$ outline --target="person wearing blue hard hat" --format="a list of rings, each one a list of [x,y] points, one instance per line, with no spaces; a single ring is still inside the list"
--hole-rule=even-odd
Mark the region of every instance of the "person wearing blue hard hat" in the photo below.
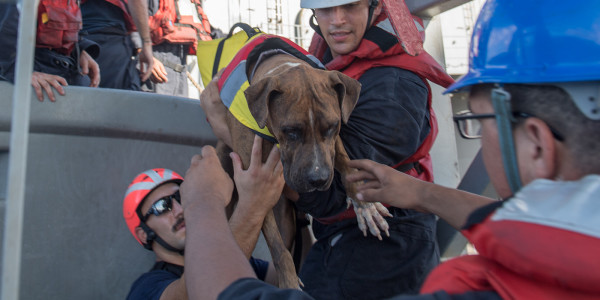
[[[469,112],[454,117],[462,136],[468,138],[481,138],[483,159],[491,181],[502,201],[496,201],[449,188],[418,182],[370,161],[354,161],[350,164],[362,171],[346,179],[350,181],[368,180],[359,190],[359,198],[435,213],[461,231],[476,248],[479,254],[457,258],[441,264],[428,277],[420,293],[444,292],[454,296],[471,291],[492,291],[504,299],[597,299],[600,294],[600,261],[597,257],[600,248],[600,84],[600,3],[584,1],[546,1],[540,6],[538,1],[493,0],[487,2],[481,12],[472,36],[469,72],[447,89],[446,93],[469,92]]]
[[[353,160],[350,165],[360,171],[345,177],[350,182],[364,182],[359,188],[357,198],[367,201],[378,201],[399,207],[434,213],[461,231],[478,250],[478,255],[463,256],[444,262],[429,274],[418,295],[393,297],[389,299],[597,299],[600,294],[600,261],[597,257],[600,249],[600,79],[600,3],[582,0],[541,2],[530,0],[489,0],[483,7],[475,28],[471,45],[469,72],[448,89],[447,93],[468,92],[470,113],[455,116],[461,135],[467,138],[481,138],[484,162],[492,183],[503,201],[492,199],[422,181],[370,160]],[[210,193],[207,187],[205,197],[198,195],[182,200],[190,206],[184,213],[202,218],[214,227],[188,226],[188,236],[206,237],[221,227],[219,238],[213,238],[209,247],[200,248],[190,263],[224,271],[217,278],[206,275],[188,282],[188,287],[226,299],[313,299],[304,292],[270,287],[255,279],[251,269],[242,265],[243,255],[237,250],[223,253],[216,259],[206,259],[218,249],[230,249],[236,242],[228,231],[222,207],[229,196]],[[213,174],[201,180],[185,180],[190,184],[210,187],[225,183],[215,175],[222,173],[213,149],[205,148],[202,155],[194,158],[187,175]]]

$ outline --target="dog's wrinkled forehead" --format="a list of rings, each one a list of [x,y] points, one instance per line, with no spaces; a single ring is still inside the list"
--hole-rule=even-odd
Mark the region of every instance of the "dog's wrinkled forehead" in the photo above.
[[[257,68],[260,64],[260,63],[268,58],[277,54],[284,54],[292,56],[291,54],[281,49],[272,49],[263,52],[259,55],[254,64],[254,66],[251,71],[248,75],[248,81],[252,83],[252,78],[253,78]]]

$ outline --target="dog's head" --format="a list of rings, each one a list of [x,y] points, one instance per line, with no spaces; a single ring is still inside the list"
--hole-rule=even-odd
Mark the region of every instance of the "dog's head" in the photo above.
[[[326,190],[332,182],[335,157],[335,142],[338,136],[342,122],[346,123],[358,99],[361,83],[337,71],[329,71],[317,69],[303,64],[291,68],[282,75],[265,76],[250,85],[245,92],[250,111],[261,128],[267,126],[279,142],[286,183],[297,192],[308,192],[316,190]]]

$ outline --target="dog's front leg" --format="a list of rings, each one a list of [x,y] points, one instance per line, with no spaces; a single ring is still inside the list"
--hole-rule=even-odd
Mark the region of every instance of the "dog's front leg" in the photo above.
[[[348,167],[349,158],[346,152],[340,137],[336,138],[335,167],[341,174],[344,186],[346,190],[348,205],[352,204],[356,214],[359,228],[363,232],[364,236],[367,236],[367,227],[370,233],[382,240],[381,231],[384,231],[389,238],[389,225],[383,217],[384,216],[392,217],[386,207],[379,202],[365,202],[356,199],[356,184],[347,182],[345,178],[348,173],[356,171],[357,170]]]

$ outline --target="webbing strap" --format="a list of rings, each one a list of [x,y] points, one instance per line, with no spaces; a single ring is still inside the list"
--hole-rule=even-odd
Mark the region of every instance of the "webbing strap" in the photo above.
[[[512,122],[514,122],[514,117],[512,114],[510,101],[511,97],[509,93],[505,91],[502,87],[498,87],[491,90],[491,96],[493,107],[495,111],[498,131],[499,143],[501,150],[502,159],[507,180],[513,194],[520,190],[521,186],[521,182],[512,132]]]

